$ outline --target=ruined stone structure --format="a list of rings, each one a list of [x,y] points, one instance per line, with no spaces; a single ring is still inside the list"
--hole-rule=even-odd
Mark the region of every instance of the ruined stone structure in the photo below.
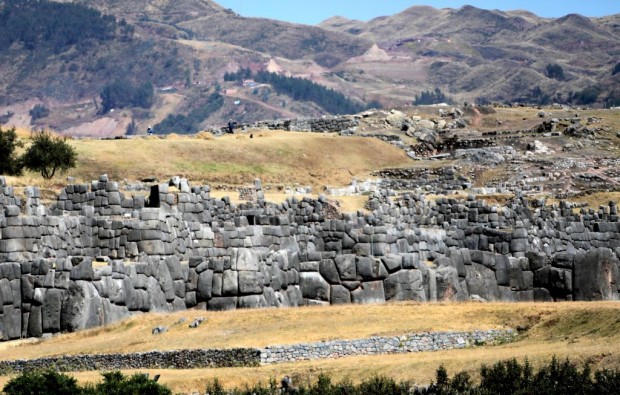
[[[323,196],[317,200],[291,198],[280,204],[265,203],[260,182],[255,183],[257,202],[234,206],[227,198],[211,199],[209,186],[191,187],[186,180],[174,179],[174,190],[166,183],[152,186],[150,197],[124,195],[117,184],[103,176],[89,185],[68,185],[49,208],[40,204],[38,188],[26,188],[25,198],[16,197],[12,188],[0,177],[0,322],[3,340],[46,336],[52,333],[82,329],[114,322],[135,312],[172,311],[195,307],[212,310],[347,303],[376,303],[401,300],[429,301],[478,299],[511,301],[598,300],[618,300],[618,253],[620,249],[620,224],[616,205],[577,211],[571,205],[547,206],[541,201],[530,201],[518,195],[507,206],[491,206],[480,200],[426,199],[421,195],[383,190],[369,198],[370,214],[361,212],[335,217]]]
[[[360,124],[356,116],[334,116],[332,117],[308,118],[262,121],[251,123],[239,124],[236,128],[243,129],[260,129],[279,130],[301,132],[319,132],[323,133],[334,132],[340,132],[356,128]],[[226,133],[226,128],[213,131],[219,133]]]

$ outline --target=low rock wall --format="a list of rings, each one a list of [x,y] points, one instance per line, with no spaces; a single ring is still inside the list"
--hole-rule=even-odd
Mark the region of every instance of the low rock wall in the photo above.
[[[26,360],[0,361],[0,375],[15,373],[31,370],[52,368],[61,371],[104,371],[134,369],[183,369],[237,367],[250,367],[262,364],[272,364],[316,359],[337,358],[358,355],[371,355],[448,350],[515,341],[516,333],[512,330],[486,330],[488,331],[419,333],[393,337],[374,337],[366,339],[329,341],[314,343],[267,347],[263,349],[242,348],[232,349],[204,349],[163,351],[123,354],[98,354],[54,357]]]
[[[513,330],[490,330],[486,331],[462,332],[445,332],[419,333],[393,337],[374,337],[366,339],[348,340],[337,340],[285,346],[272,346],[261,350],[260,359],[263,364],[292,362],[296,361],[329,358],[336,358],[357,355],[373,355],[458,349],[488,344],[511,342],[515,340],[516,334]]]
[[[0,375],[32,370],[41,370],[53,368],[59,371],[106,371],[132,369],[184,369],[258,366],[260,359],[260,350],[245,348],[243,349],[224,349],[220,350],[210,349],[183,350],[175,351],[157,351],[127,354],[100,354],[54,357],[29,360],[0,361]]]

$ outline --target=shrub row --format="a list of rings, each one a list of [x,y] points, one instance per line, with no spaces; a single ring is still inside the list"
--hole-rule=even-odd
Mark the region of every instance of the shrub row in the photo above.
[[[603,369],[592,372],[587,364],[581,368],[568,360],[560,361],[554,357],[535,372],[527,360],[522,364],[515,359],[499,362],[489,367],[484,365],[479,369],[480,383],[475,385],[468,372],[460,372],[451,377],[443,366],[437,368],[435,380],[427,387],[419,387],[405,381],[398,382],[386,376],[374,376],[356,385],[349,381],[334,383],[328,375],[321,374],[316,382],[295,388],[287,377],[279,383],[272,377],[266,385],[258,384],[251,388],[226,390],[217,378],[208,383],[205,389],[207,395],[272,395],[284,393],[294,393],[302,395],[396,395],[400,394],[437,395],[467,394],[476,395],[509,394],[543,394],[547,395],[574,394],[611,394],[620,393],[620,372]],[[96,385],[88,384],[81,388],[75,379],[67,375],[51,371],[43,372],[27,372],[10,380],[2,390],[8,395],[39,394],[57,395],[74,394],[94,395],[99,394],[139,394],[158,395],[171,394],[170,389],[151,380],[145,375],[137,374],[128,378],[119,372],[104,373],[102,382]]]

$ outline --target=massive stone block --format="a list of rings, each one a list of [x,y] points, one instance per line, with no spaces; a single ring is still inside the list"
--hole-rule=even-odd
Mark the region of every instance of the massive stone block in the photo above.
[[[373,282],[366,282],[361,284],[359,288],[351,292],[352,303],[363,304],[384,303],[386,299],[382,280]]]
[[[327,281],[331,284],[340,284],[340,280],[339,273],[337,269],[336,265],[333,259],[322,259],[319,264],[319,272],[323,277]]]
[[[490,269],[478,263],[472,263],[472,265],[467,265],[466,268],[467,272],[466,281],[469,295],[477,295],[487,300],[499,300],[499,290],[496,278],[494,272]]]
[[[57,289],[49,289],[44,293],[42,309],[42,330],[46,333],[53,333],[61,331],[61,316],[62,302],[64,298],[65,291]]]
[[[574,283],[574,296],[575,300],[618,300],[619,272],[619,267],[620,262],[614,252],[606,248],[600,248],[588,251],[585,255],[578,255],[575,260],[573,279]]]
[[[299,285],[303,298],[317,300],[326,301],[330,301],[330,285],[318,272],[302,272],[300,275],[300,283]]]
[[[418,270],[400,270],[400,271],[391,275],[384,281],[385,297],[386,300],[393,300],[402,301],[407,300],[422,301],[426,301],[426,295],[423,286],[423,281],[422,272]]]
[[[356,280],[357,275],[356,270],[356,259],[355,255],[349,254],[344,255],[340,255],[336,256],[335,261],[336,266],[339,273],[340,280],[345,281],[352,281]]]
[[[376,258],[368,257],[356,257],[356,267],[358,280],[365,281],[382,280],[387,278],[389,274],[380,259]]]
[[[66,331],[74,331],[96,327],[105,324],[105,315],[103,311],[103,304],[102,299],[92,282],[80,281],[74,281],[69,288],[62,305],[61,316],[61,330]]]
[[[349,290],[345,287],[341,285],[331,285],[331,298],[330,302],[332,305],[341,304],[351,304],[351,295]]]
[[[262,273],[255,271],[238,271],[238,279],[239,293],[243,295],[262,294],[263,290],[263,277]],[[241,304],[241,298],[240,301]]]

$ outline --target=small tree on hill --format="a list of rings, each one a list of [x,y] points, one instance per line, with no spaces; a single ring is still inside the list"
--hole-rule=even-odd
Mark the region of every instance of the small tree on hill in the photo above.
[[[18,140],[14,127],[3,131],[0,126],[0,174],[9,175],[19,175],[21,172],[21,167],[20,162],[15,152],[16,148],[22,146],[22,143]]]
[[[546,67],[545,72],[546,76],[550,78],[555,79],[559,81],[565,80],[565,76],[563,68],[560,65],[556,64],[548,64]]]
[[[67,143],[65,138],[52,136],[49,132],[42,131],[34,134],[32,144],[20,159],[24,167],[32,171],[38,172],[46,179],[51,179],[55,174],[57,170],[65,171],[76,166],[77,154],[74,149]]]

